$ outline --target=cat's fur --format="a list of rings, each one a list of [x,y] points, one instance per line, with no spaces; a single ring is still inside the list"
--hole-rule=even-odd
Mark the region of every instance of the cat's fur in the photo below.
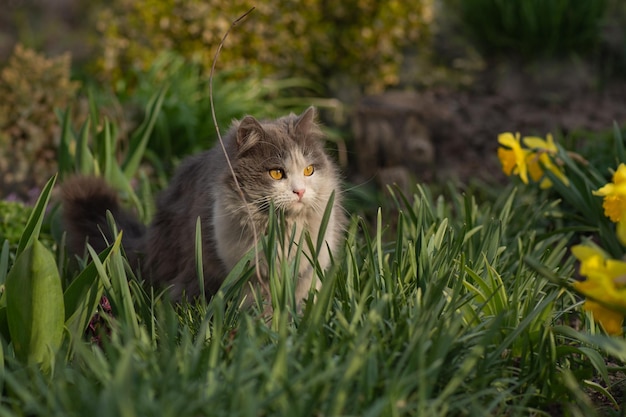
[[[123,243],[131,265],[141,264],[142,275],[159,286],[171,286],[170,294],[175,300],[186,294],[189,298],[198,295],[200,290],[196,269],[195,250],[196,220],[201,218],[204,280],[207,295],[215,294],[229,270],[254,246],[252,224],[261,236],[267,228],[271,200],[276,209],[284,213],[289,234],[295,228],[295,242],[306,229],[315,243],[324,211],[331,195],[335,191],[335,198],[325,236],[325,242],[317,259],[323,268],[328,267],[331,252],[339,247],[345,220],[340,203],[338,170],[323,150],[323,136],[315,121],[315,109],[311,107],[300,116],[291,115],[271,121],[258,121],[250,115],[233,124],[223,141],[238,183],[245,197],[244,203],[220,145],[183,161],[168,187],[158,199],[155,218],[148,229],[121,208],[116,193],[102,180],[89,177],[76,177],[67,181],[61,189],[70,250],[82,255],[86,239],[98,251],[105,247],[103,233],[111,241],[106,224],[106,209],[111,211],[119,229],[123,230]],[[303,256],[295,295],[299,301],[306,296],[315,278],[308,261]],[[268,172],[273,169],[281,169],[285,176],[279,180],[273,179]],[[309,176],[304,175],[304,169],[313,164],[314,172]]]

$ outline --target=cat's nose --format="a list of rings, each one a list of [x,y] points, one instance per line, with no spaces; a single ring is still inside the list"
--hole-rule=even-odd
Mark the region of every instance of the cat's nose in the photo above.
[[[298,200],[300,200],[302,199],[305,192],[305,189],[303,188],[299,189],[295,189],[294,188],[293,193],[298,195]]]

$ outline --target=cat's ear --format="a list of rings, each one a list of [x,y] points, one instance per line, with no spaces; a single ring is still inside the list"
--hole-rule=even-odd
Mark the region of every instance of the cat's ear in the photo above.
[[[240,153],[249,150],[256,143],[264,137],[265,133],[260,123],[252,116],[247,116],[242,119],[237,128],[237,133],[236,137],[238,149]]]
[[[311,106],[300,115],[296,120],[294,130],[297,137],[302,137],[307,135],[312,129],[316,128],[316,123],[315,121],[317,113],[315,107]]]

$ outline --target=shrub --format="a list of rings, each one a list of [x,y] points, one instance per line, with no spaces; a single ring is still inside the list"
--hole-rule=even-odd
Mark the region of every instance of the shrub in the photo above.
[[[602,0],[511,0],[507,1],[491,0],[451,0],[450,5],[459,10],[465,27],[483,51],[489,54],[520,53],[524,58],[540,57],[584,51],[595,44],[599,39],[602,19],[606,8],[606,2]]]
[[[162,110],[155,126],[155,132],[148,145],[149,152],[165,166],[170,168],[176,158],[205,149],[214,144],[217,139],[216,129],[211,113],[209,74],[204,73],[202,66],[197,63],[190,62],[180,54],[172,51],[160,51],[147,70],[135,70],[131,72],[137,81],[136,87],[130,96],[124,88],[116,92],[122,101],[144,109],[153,96],[155,85],[164,85],[168,87],[164,97]],[[312,92],[312,84],[306,80],[294,78],[279,80],[262,77],[258,68],[242,68],[217,71],[213,81],[213,98],[218,126],[223,134],[230,126],[233,119],[238,119],[247,114],[252,114],[259,118],[274,118],[306,107],[316,99],[302,98],[302,93]]]
[[[318,0],[281,0],[276,2],[258,3],[256,9],[243,24],[231,33],[227,47],[223,49],[221,61],[237,67],[260,64],[267,74],[280,74],[284,76],[304,76],[325,85],[336,74],[345,74],[366,89],[379,89],[384,86],[396,83],[403,47],[413,45],[428,35],[431,0],[422,0],[411,2],[374,0],[353,0],[335,3]],[[102,75],[113,82],[127,81],[125,75],[130,68],[147,69],[161,50],[176,50],[192,61],[200,63],[205,71],[210,67],[217,45],[232,22],[250,8],[250,3],[242,0],[227,2],[194,0],[190,1],[172,0],[162,1],[148,0],[138,1],[116,0],[103,10],[98,28],[101,33],[102,58],[98,65]]]
[[[23,197],[27,196],[30,189],[36,186],[42,186],[49,177],[56,172],[56,150],[58,146],[59,122],[54,109],[66,107],[75,96],[79,83],[70,80],[70,55],[65,54],[57,58],[49,59],[18,44],[6,67],[0,73],[0,158],[0,189],[6,193],[16,192]]]
[[[0,242],[8,241],[13,251],[17,246],[19,240],[32,209],[19,202],[9,201],[0,201]]]

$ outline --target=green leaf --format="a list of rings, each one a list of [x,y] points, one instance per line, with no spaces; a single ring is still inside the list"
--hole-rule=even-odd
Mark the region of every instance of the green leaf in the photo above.
[[[606,384],[610,383],[607,366],[603,357],[598,351],[588,347],[579,347],[578,352],[587,357],[593,366],[598,372]]]
[[[134,335],[139,336],[140,332],[138,318],[133,304],[133,300],[124,266],[124,261],[122,257],[121,250],[122,232],[120,232],[111,248],[111,252],[107,258],[105,263],[101,262],[99,257],[90,245],[87,248],[94,262],[94,265],[103,283],[108,298],[115,313],[121,322],[125,323],[131,327]],[[107,213],[108,220],[113,221],[109,213]]]
[[[256,247],[253,247],[233,268],[229,273],[220,287],[219,292],[223,293],[223,298],[228,300],[234,298],[236,294],[240,292],[243,287],[247,285],[248,280],[252,277],[255,270],[254,263]]]
[[[597,392],[610,401],[615,408],[618,409],[620,408],[620,405],[615,398],[608,389],[604,387],[598,383],[590,380],[583,380],[583,384],[587,387]]]
[[[61,132],[61,137],[58,155],[58,168],[62,179],[64,173],[72,173],[74,165],[74,158],[71,151],[72,133],[70,115],[70,109],[68,108],[63,114]]]
[[[330,216],[334,208],[334,204],[335,192],[333,191],[330,196],[325,209],[320,226],[318,233],[318,236],[316,244],[316,253],[319,254],[324,244],[324,240],[326,233]]]
[[[53,359],[51,355],[59,348],[62,340],[65,315],[61,279],[52,253],[36,239],[33,244],[24,249],[17,259],[7,278],[6,286],[7,300],[7,315],[9,330],[16,356],[27,364],[40,363],[46,369]]]
[[[89,142],[90,134],[89,136],[91,121],[92,120],[88,119],[87,120],[82,127],[76,144],[76,162],[78,165],[78,172],[85,175],[91,175],[95,174],[94,158],[89,148]]]
[[[103,291],[103,285],[94,262],[91,262],[72,282],[65,291],[64,295],[65,315],[65,324],[72,335],[82,335],[89,323],[100,301]],[[106,262],[111,251],[110,247],[104,250],[99,256],[100,262]]]
[[[617,160],[617,164],[622,163],[626,163],[626,153],[624,143],[619,125],[615,121],[613,127],[614,133],[615,149]]]
[[[115,162],[111,167],[107,176],[105,177],[108,183],[116,189],[124,193],[129,200],[132,201],[133,206],[137,209],[139,218],[144,218],[144,206],[143,206],[134,190],[130,180],[125,177],[120,166]]]
[[[97,137],[98,133],[99,119],[100,121],[98,106],[95,99],[94,93],[92,88],[88,88],[88,94],[89,120],[91,120],[91,134],[94,138]]]
[[[199,283],[200,293],[200,299],[203,305],[206,306],[206,300],[204,284],[203,259],[202,238],[201,223],[201,219],[199,215],[196,222],[195,239],[195,252],[196,266],[197,278]]]
[[[129,179],[133,178],[139,166],[145,152],[149,138],[160,113],[160,110],[164,100],[167,87],[162,87],[151,99],[147,106],[147,113],[146,118],[138,129],[132,136],[130,142],[130,150],[129,155],[123,164],[124,175]]]
[[[626,361],[626,340],[611,336],[596,334],[591,334],[583,332],[580,332],[568,326],[562,326],[554,326],[553,330],[556,334],[571,338],[597,347],[604,352],[617,358],[622,361]]]
[[[6,305],[1,307],[0,308],[0,334],[6,339],[4,340],[10,341],[11,339],[9,328],[8,326],[7,309]]]
[[[0,252],[0,289],[1,287],[0,296],[0,333],[6,340],[10,340],[10,337],[6,313],[6,292],[5,290],[6,280],[9,270],[9,254],[10,250],[9,241],[5,240],[3,245],[2,252]]]
[[[100,160],[101,166],[103,170],[103,176],[107,181],[111,182],[112,174],[112,169],[118,165],[115,159],[115,149],[113,141],[112,128],[113,130],[112,123],[105,117],[103,131],[99,135],[99,139],[104,145],[103,154],[98,155]]]
[[[56,181],[57,176],[55,175],[49,179],[38,199],[20,239],[16,253],[16,257],[19,256],[26,247],[32,245],[38,238],[45,215],[45,211],[50,198],[51,192]]]
[[[0,289],[5,284],[7,273],[8,275],[9,263],[10,245],[8,240],[5,238],[0,255]]]

